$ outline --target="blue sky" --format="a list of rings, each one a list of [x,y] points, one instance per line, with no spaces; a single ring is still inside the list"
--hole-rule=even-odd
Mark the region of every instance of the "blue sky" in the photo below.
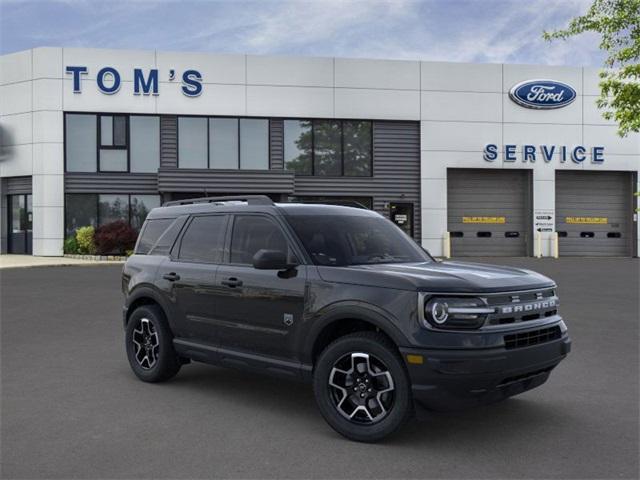
[[[92,47],[240,53],[414,59],[448,61],[529,63],[563,65],[601,65],[603,56],[597,48],[598,37],[587,34],[577,39],[547,43],[541,39],[541,31],[564,26],[570,18],[586,11],[592,0],[450,0],[270,1],[171,1],[141,0],[118,1],[62,0],[58,1],[0,0],[0,53],[7,53],[40,46]]]

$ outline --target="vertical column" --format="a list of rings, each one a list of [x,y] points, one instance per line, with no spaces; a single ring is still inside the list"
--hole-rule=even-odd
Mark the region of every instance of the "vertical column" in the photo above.
[[[447,230],[447,191],[446,164],[436,157],[438,153],[422,150],[421,155],[421,220],[422,224],[421,235],[422,246],[435,256],[442,256],[444,252],[443,244],[445,234]]]
[[[62,49],[56,48],[33,49],[33,215],[33,254],[44,256],[59,256],[63,254],[64,229],[64,188],[63,107]]]
[[[544,231],[540,232],[541,238],[541,256],[546,257],[553,255],[552,246],[552,238],[555,231],[555,170],[552,168],[543,168],[550,165],[538,165],[533,171],[533,197],[532,201],[533,209],[533,218],[532,216],[534,237],[532,240],[536,243],[537,223],[544,223],[544,220],[537,220],[536,216],[551,216],[553,221],[552,231]]]

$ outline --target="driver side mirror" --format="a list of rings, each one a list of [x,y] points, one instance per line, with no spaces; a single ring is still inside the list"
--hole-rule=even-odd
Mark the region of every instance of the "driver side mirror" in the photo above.
[[[285,252],[277,250],[272,250],[262,249],[257,251],[253,258],[253,267],[262,270],[287,270],[297,265],[294,263],[289,263],[287,259],[287,255]]]

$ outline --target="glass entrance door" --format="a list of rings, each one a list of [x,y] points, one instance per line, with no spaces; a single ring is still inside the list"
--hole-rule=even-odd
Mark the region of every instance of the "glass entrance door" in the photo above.
[[[15,254],[32,254],[32,194],[20,194],[18,195],[8,195],[8,202],[9,212],[8,219],[9,223],[8,252]]]
[[[390,203],[390,217],[393,222],[410,236],[413,237],[414,232],[413,219],[413,203]]]

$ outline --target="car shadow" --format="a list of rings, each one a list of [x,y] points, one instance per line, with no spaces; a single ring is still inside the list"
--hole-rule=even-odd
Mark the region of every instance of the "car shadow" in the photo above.
[[[523,431],[533,432],[562,424],[572,414],[557,405],[529,398],[525,396],[514,397],[498,403],[451,412],[426,412],[421,410],[416,418],[411,419],[401,430],[381,443],[392,446],[436,444],[447,438],[451,439],[459,435],[464,435],[465,443],[486,442],[487,438],[500,439],[500,443],[521,437]],[[202,395],[212,395],[221,400],[237,403],[257,411],[267,409],[273,413],[282,415],[284,420],[291,420],[294,413],[296,420],[315,425],[314,434],[335,440],[343,439],[324,422],[316,406],[311,384],[247,371],[196,364],[187,366],[168,384]]]

